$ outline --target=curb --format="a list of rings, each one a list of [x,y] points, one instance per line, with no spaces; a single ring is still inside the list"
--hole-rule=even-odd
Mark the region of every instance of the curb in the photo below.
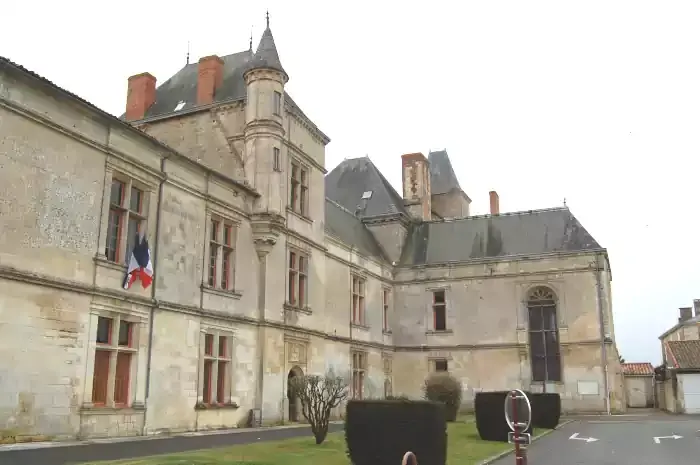
[[[510,455],[514,453],[514,450],[510,449],[505,451],[491,457],[483,461],[478,463],[478,465],[488,465],[502,458]],[[532,439],[531,443],[534,443],[540,439],[550,434],[568,424],[577,420],[569,419],[558,424],[556,428],[551,430],[548,430]]]
[[[99,444],[127,443],[132,442],[152,441],[182,437],[207,436],[231,434],[236,434],[306,428],[311,427],[305,423],[284,425],[253,428],[238,428],[194,431],[165,434],[155,434],[143,436],[101,438],[82,440],[33,442],[19,443],[0,445],[0,453],[7,451],[80,446]],[[337,424],[342,424],[342,421],[329,421],[330,425]]]

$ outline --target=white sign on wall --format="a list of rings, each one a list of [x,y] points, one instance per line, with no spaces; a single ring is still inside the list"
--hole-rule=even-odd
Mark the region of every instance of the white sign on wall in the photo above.
[[[595,396],[599,395],[599,383],[595,381],[578,381],[578,394],[581,395],[595,395]]]

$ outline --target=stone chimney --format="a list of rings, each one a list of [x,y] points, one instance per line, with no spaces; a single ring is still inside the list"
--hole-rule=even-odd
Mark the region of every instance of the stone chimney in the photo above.
[[[692,308],[690,307],[684,307],[679,309],[680,311],[679,323],[682,322],[686,321],[692,318],[693,317],[692,312]]]
[[[431,193],[429,163],[426,157],[421,153],[402,154],[402,171],[403,193],[404,204],[413,218],[420,221],[427,221],[432,220]]]
[[[130,77],[128,80],[128,88],[126,109],[126,113],[125,117],[127,121],[131,121],[143,119],[148,108],[155,102],[156,88],[156,78],[149,73],[142,73]]]
[[[499,196],[497,192],[495,191],[491,191],[489,192],[490,202],[490,214],[493,215],[499,215],[500,213],[500,209]]]
[[[694,299],[694,314],[696,317],[700,316],[700,299]]]
[[[215,92],[221,85],[223,80],[223,60],[215,55],[200,58],[198,65],[197,100],[197,105],[205,105],[213,103]]]

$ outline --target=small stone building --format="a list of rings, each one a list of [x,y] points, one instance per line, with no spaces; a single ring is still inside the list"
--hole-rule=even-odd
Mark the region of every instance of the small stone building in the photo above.
[[[651,363],[622,363],[624,378],[625,393],[627,401],[627,406],[631,408],[654,407],[654,369]]]

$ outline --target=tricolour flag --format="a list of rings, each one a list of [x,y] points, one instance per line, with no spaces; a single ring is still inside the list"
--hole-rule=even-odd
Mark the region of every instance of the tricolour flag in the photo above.
[[[126,275],[124,279],[123,287],[128,290],[138,278],[141,282],[144,289],[151,285],[153,276],[153,265],[151,261],[150,251],[147,239],[141,235],[134,247],[129,262]]]

